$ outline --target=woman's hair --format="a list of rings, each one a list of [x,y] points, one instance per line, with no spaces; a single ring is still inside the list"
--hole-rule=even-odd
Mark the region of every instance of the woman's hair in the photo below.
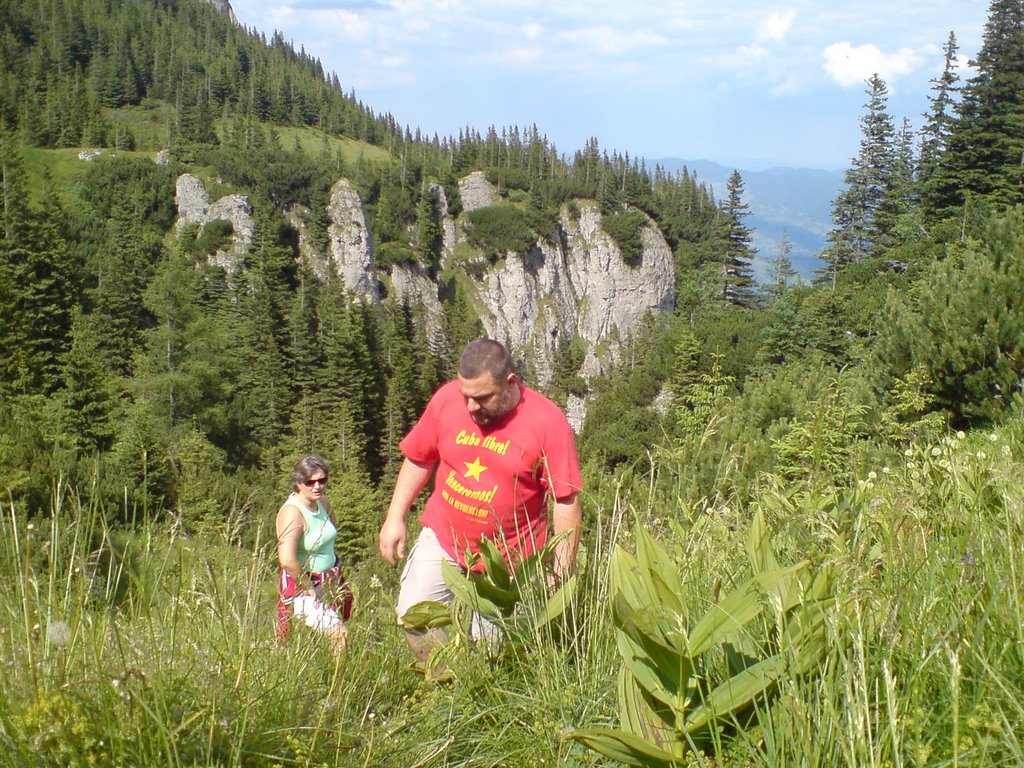
[[[329,476],[329,466],[325,459],[315,454],[307,454],[296,463],[293,469],[292,476],[293,486],[297,486],[306,482],[317,470],[321,470],[325,476]]]
[[[462,353],[459,364],[459,375],[467,379],[474,379],[486,373],[490,373],[496,383],[502,381],[511,373],[515,371],[513,358],[504,345],[497,341],[484,337],[480,337],[469,342]]]

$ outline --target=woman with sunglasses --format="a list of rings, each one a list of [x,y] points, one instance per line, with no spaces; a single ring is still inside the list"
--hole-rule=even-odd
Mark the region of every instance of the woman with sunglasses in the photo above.
[[[336,655],[344,651],[347,644],[347,630],[344,623],[351,609],[351,593],[341,575],[340,562],[335,554],[334,547],[337,531],[334,517],[325,495],[329,472],[327,463],[321,456],[305,455],[295,466],[292,475],[294,490],[278,511],[276,525],[280,571],[277,635],[279,642],[287,639],[292,615],[302,619],[307,626],[324,633]]]

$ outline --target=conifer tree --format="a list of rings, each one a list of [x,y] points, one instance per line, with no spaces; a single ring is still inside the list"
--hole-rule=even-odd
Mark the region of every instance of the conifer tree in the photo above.
[[[429,275],[435,277],[440,264],[443,241],[443,232],[440,224],[435,193],[432,188],[428,187],[422,191],[416,214],[415,254],[419,263],[426,267]]]
[[[233,367],[234,357],[230,352],[232,342],[216,317],[202,313],[199,296],[202,275],[190,255],[177,245],[167,251],[143,297],[143,302],[154,318],[153,326],[143,333],[143,345],[134,362],[134,395],[137,402],[144,402],[150,411],[153,426],[169,433],[181,432],[181,426],[195,422],[202,425],[204,434],[214,432],[223,435],[226,429],[223,405],[227,400],[238,372]]]
[[[790,258],[792,247],[787,231],[783,230],[780,239],[776,256],[771,262],[768,282],[764,287],[764,293],[769,303],[775,302],[798,276]]]
[[[927,216],[951,206],[955,201],[941,198],[943,191],[939,183],[943,176],[943,168],[946,162],[945,156],[956,120],[955,111],[959,101],[960,81],[957,72],[957,54],[959,49],[954,32],[951,31],[944,47],[944,65],[942,74],[932,81],[932,93],[929,97],[930,110],[924,115],[925,123],[921,130],[921,140],[918,178],[921,185],[923,205]]]
[[[94,312],[103,318],[104,347],[115,374],[130,377],[133,354],[140,345],[142,331],[151,326],[152,317],[141,301],[141,296],[152,274],[154,251],[159,252],[159,244],[152,241],[151,235],[143,226],[127,200],[117,204],[107,225],[104,247],[96,271],[94,288],[90,291]]]
[[[1024,167],[1020,164],[1024,151],[1024,3],[1020,0],[992,0],[980,50],[974,63],[977,72],[964,86],[957,119],[950,136],[941,174],[936,182],[936,207],[950,213],[970,196],[981,196],[996,205],[1011,205],[1024,201]]]
[[[750,215],[749,206],[743,201],[744,183],[739,172],[734,169],[727,181],[727,197],[723,206],[725,218],[725,251],[723,259],[724,279],[722,298],[730,303],[742,306],[752,306],[755,302],[754,282],[752,274],[751,261],[756,251],[752,246],[752,233],[743,220]]]
[[[877,255],[892,243],[891,235],[896,223],[896,206],[891,194],[896,175],[895,128],[887,107],[888,90],[883,80],[876,74],[868,80],[866,112],[861,119],[862,135],[859,152],[844,176],[845,187],[833,202],[833,228],[828,237],[830,244],[821,258],[829,267],[820,273],[821,281],[828,281],[835,285],[837,274],[847,264],[856,263]]]
[[[674,359],[670,381],[672,394],[672,400],[677,422],[681,425],[689,422],[694,406],[690,398],[693,388],[700,380],[700,359],[702,344],[688,325],[682,328],[674,349]]]
[[[262,464],[266,468],[277,469],[279,462],[288,451],[284,441],[293,401],[294,383],[287,355],[290,342],[286,319],[292,262],[291,253],[278,242],[278,220],[264,209],[258,215],[249,268],[244,274],[244,284],[238,301],[241,312],[240,343],[243,366],[239,381],[240,392],[244,393],[245,423],[248,427]]]
[[[64,426],[72,446],[87,454],[96,451],[105,452],[112,445],[126,400],[125,380],[112,374],[104,343],[103,320],[98,314],[87,314],[76,308],[72,318],[69,350],[62,360],[61,377],[63,386],[58,395]]]

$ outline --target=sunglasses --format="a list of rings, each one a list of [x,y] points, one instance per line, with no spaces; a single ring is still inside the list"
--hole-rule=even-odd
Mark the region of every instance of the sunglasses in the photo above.
[[[326,486],[328,479],[325,475],[325,477],[313,478],[303,481],[304,485],[311,488],[318,484]]]

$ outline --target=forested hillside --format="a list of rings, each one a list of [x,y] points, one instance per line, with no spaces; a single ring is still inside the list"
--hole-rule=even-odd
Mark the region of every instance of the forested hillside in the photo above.
[[[450,349],[480,330],[452,274],[439,274],[438,217],[430,184],[443,184],[451,213],[459,210],[457,178],[479,169],[515,204],[476,213],[472,243],[492,259],[549,235],[561,205],[574,199],[599,199],[607,228],[627,259],[639,255],[639,209],[656,218],[675,249],[680,276],[719,257],[729,218],[693,176],[652,173],[626,158],[603,154],[595,140],[567,160],[532,126],[428,140],[359,104],[315,59],[280,40],[242,29],[203,3],[135,4],[67,2],[38,11],[16,3],[5,3],[0,107],[4,171],[3,354],[4,484],[18,497],[42,502],[53,466],[106,495],[165,508],[190,519],[242,503],[256,476],[271,477],[296,453],[314,446],[350,470],[355,497],[367,497],[393,457],[396,443],[434,386],[450,373]],[[318,280],[299,254],[296,210],[311,243],[326,241],[325,205],[331,184],[343,176],[355,182],[370,216],[376,265],[383,274],[395,263],[418,263],[437,277],[449,315],[449,344],[426,344],[415,306],[386,305],[382,313],[348,300],[340,283]],[[175,178],[187,169],[223,193],[247,193],[257,226],[250,253],[227,272],[209,257],[233,235],[226,221],[201,228],[175,226]],[[91,162],[73,159],[81,147],[101,151]],[[192,493],[213,494],[201,503]]]
[[[994,0],[971,77],[961,78],[953,34],[921,126],[889,113],[885,81],[867,81],[860,145],[832,207],[834,225],[813,281],[800,280],[782,248],[766,281],[756,282],[743,177],[733,172],[720,200],[691,172],[669,173],[600,147],[556,148],[537,125],[475,128],[442,138],[362,103],[310,53],[237,23],[199,0],[60,0],[39,4],[0,0],[0,463],[5,651],[0,747],[38,765],[427,765],[443,754],[447,765],[600,765],[584,745],[632,765],[1010,765],[1022,763],[1020,567],[1024,346],[1024,0]],[[560,328],[550,396],[587,402],[578,442],[585,467],[585,529],[578,603],[560,625],[538,595],[544,619],[501,660],[459,642],[444,651],[456,679],[451,689],[417,688],[389,614],[397,577],[375,558],[373,542],[393,480],[398,442],[483,322],[467,288],[487,267],[525,257],[591,203],[626,265],[640,262],[649,221],[672,250],[674,310],[649,317],[599,378],[583,380],[578,329]],[[313,644],[288,657],[312,675],[300,680],[269,647],[274,557],[268,533],[295,458],[314,449],[331,461],[331,503],[343,511],[339,545],[359,600],[351,637],[359,662],[333,666]],[[352,183],[366,212],[382,302],[371,304],[307,257],[330,240],[326,203],[339,178]],[[251,242],[230,261],[218,257],[237,235],[228,221],[187,224],[179,215],[175,183],[188,172],[217,196],[246,195],[254,223]],[[499,203],[465,213],[458,259],[445,252],[438,189],[449,217],[460,215],[459,181],[478,171],[497,189]],[[387,293],[398,265],[416,267],[435,284],[444,322],[434,336],[420,306]],[[767,601],[735,614],[776,624],[716,645],[741,583]],[[692,722],[693,703],[726,699],[718,681],[764,682],[734,708]],[[644,647],[623,662],[667,665],[657,673],[620,674],[618,649]],[[583,732],[593,722],[632,728],[630,740]],[[657,597],[642,610],[629,603],[645,586]],[[534,615],[511,607],[505,617],[512,627]],[[799,612],[806,601],[825,606],[811,618]],[[668,541],[664,555],[646,534]],[[648,621],[656,640],[639,638]]]

